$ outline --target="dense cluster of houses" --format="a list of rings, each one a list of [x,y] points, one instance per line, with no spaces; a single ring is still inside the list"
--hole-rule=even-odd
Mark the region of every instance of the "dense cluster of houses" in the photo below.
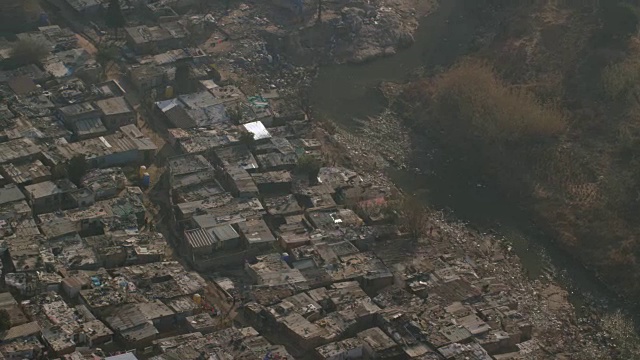
[[[273,89],[255,94],[245,94],[211,66],[213,56],[192,45],[184,19],[169,7],[186,1],[161,1],[144,5],[156,23],[125,27],[128,61],[124,75],[128,86],[114,80],[103,81],[104,66],[72,30],[54,25],[17,35],[17,39],[36,39],[51,52],[40,63],[0,71],[0,248],[2,264],[0,307],[9,317],[7,329],[0,333],[0,359],[137,359],[136,355],[157,360],[184,359],[292,359],[296,357],[326,359],[527,359],[542,351],[532,336],[532,326],[505,284],[496,279],[478,277],[473,261],[461,256],[434,254],[415,256],[391,267],[373,251],[376,239],[400,237],[399,229],[385,220],[384,207],[391,191],[368,177],[338,166],[325,166],[321,143],[313,134],[313,125],[291,96]],[[156,232],[148,206],[150,200],[138,166],[152,164],[159,149],[146,131],[155,131],[175,153],[162,164],[153,183],[167,197],[168,209],[161,215],[165,234]],[[105,0],[66,0],[75,13],[90,15],[104,11]],[[181,70],[196,86],[186,92],[174,87]],[[242,271],[242,279],[204,275],[227,269]],[[0,61],[11,61],[10,43],[0,41]],[[301,162],[318,163],[318,170],[302,169]],[[83,168],[80,179],[71,179],[76,166]],[[226,303],[225,314],[212,303]],[[174,258],[169,257],[169,241],[174,245]],[[236,315],[236,325],[224,320]],[[144,120],[137,112],[144,106]]]

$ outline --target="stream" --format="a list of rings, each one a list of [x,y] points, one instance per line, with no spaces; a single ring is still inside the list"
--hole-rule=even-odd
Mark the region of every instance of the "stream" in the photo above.
[[[546,273],[553,272],[557,278],[570,291],[570,299],[577,311],[587,303],[606,304],[613,308],[623,307],[621,301],[598,280],[595,275],[558,248],[552,240],[542,235],[519,209],[514,209],[497,188],[493,189],[475,180],[448,175],[440,175],[428,168],[428,160],[419,160],[411,167],[418,167],[419,171],[390,168],[387,173],[404,192],[418,197],[432,208],[449,210],[457,218],[482,231],[494,231],[509,241],[530,277],[534,279]],[[471,52],[479,24],[475,16],[466,16],[471,11],[465,6],[466,0],[442,0],[438,9],[422,20],[416,33],[414,44],[392,56],[375,60],[362,64],[333,65],[321,67],[312,87],[313,106],[318,115],[330,119],[346,129],[357,131],[358,127],[366,125],[366,118],[379,114],[385,108],[385,101],[377,89],[378,84],[385,81],[402,82],[408,81],[416,69],[422,69],[429,72],[452,65],[456,60]]]

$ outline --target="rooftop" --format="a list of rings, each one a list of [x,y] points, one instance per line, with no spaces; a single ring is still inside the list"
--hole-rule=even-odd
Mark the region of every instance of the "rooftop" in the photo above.
[[[186,37],[188,33],[177,21],[172,23],[162,23],[158,26],[154,26],[150,27],[145,25],[124,28],[126,32],[135,44],[142,44],[150,42],[161,41],[174,38],[177,39]]]
[[[360,350],[356,353],[362,354],[362,349],[364,346],[363,342],[358,338],[349,338],[344,340],[327,344],[316,348],[316,350],[323,358],[327,359],[348,357],[354,351]]]
[[[122,354],[106,357],[105,360],[138,360],[138,358],[132,353],[125,353],[123,354]]]
[[[220,161],[225,162],[232,165],[239,166],[245,170],[250,171],[259,167],[253,155],[245,145],[236,145],[214,150],[215,154]]]
[[[208,162],[204,156],[200,155],[180,155],[182,156],[173,157],[168,160],[168,167],[171,174],[173,176],[183,175],[198,172],[204,170],[213,170],[213,166]]]
[[[363,331],[357,334],[357,336],[362,342],[367,344],[372,349],[377,352],[383,351],[392,348],[397,347],[397,344],[389,337],[378,327],[374,327]]]
[[[37,322],[33,321],[25,324],[12,327],[4,333],[2,334],[1,338],[3,342],[10,341],[15,339],[22,338],[34,335],[40,333],[41,329]]]
[[[190,327],[196,330],[209,328],[215,326],[216,322],[214,318],[212,318],[210,314],[205,312],[197,315],[187,317],[186,320]]]
[[[97,107],[101,110],[103,114],[107,116],[111,115],[124,114],[132,113],[133,111],[123,96],[120,96],[96,101],[95,103]]]
[[[271,135],[261,121],[257,121],[249,123],[243,125],[243,126],[249,133],[253,134],[254,138],[255,141],[272,138],[271,137]]]
[[[16,185],[12,184],[8,184],[1,188],[0,189],[0,205],[7,204],[26,199],[24,195]]]
[[[97,113],[98,109],[90,102],[86,102],[82,103],[74,104],[59,108],[59,110],[63,116],[78,116],[84,114]]]
[[[33,156],[41,152],[40,148],[34,144],[33,140],[26,138],[21,138],[19,139],[11,140],[0,144],[0,164],[10,162],[14,162],[26,158]]]
[[[78,137],[89,137],[107,134],[107,130],[102,121],[99,117],[84,119],[74,122],[73,127],[75,128],[75,132]]]
[[[2,169],[12,181],[17,184],[22,184],[50,177],[51,173],[48,167],[43,164],[40,160],[35,160],[27,163],[16,165],[10,163],[2,165]]]
[[[253,219],[243,222],[239,223],[239,227],[249,244],[268,243],[277,241],[276,239],[267,225],[262,219]]]
[[[192,248],[196,249],[197,248],[202,248],[211,246],[217,242],[214,236],[204,229],[194,229],[185,231],[184,235],[186,240]]]
[[[64,193],[77,189],[77,186],[67,179],[59,179],[61,180],[50,181],[46,181],[39,183],[31,185],[25,186],[25,191],[30,194],[33,199],[37,199]]]

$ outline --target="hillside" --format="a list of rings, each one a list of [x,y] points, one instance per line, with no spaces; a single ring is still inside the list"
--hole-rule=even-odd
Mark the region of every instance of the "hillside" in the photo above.
[[[514,209],[523,208],[536,225],[558,241],[568,253],[574,255],[620,293],[631,297],[640,294],[640,222],[636,219],[640,205],[640,101],[638,83],[640,76],[640,41],[638,37],[638,5],[635,1],[579,2],[510,2],[485,0],[477,2],[472,12],[486,24],[479,35],[473,53],[453,66],[405,85],[395,106],[411,126],[424,132],[429,141],[417,143],[413,147],[438,147],[455,163],[451,171],[470,178],[482,178],[505,193]]]

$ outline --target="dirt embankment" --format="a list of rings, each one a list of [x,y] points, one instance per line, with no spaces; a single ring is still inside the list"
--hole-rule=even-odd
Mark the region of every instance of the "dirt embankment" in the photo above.
[[[281,53],[286,54],[293,62],[303,64],[332,63],[359,63],[383,56],[393,55],[398,49],[409,46],[413,43],[413,35],[418,26],[419,19],[431,12],[436,6],[436,0],[378,0],[342,2],[323,1],[320,22],[318,19],[317,0],[305,1],[303,16],[297,27],[290,29],[275,26],[264,30],[264,35],[270,47]],[[295,9],[282,8],[284,12],[291,12],[295,13]]]

